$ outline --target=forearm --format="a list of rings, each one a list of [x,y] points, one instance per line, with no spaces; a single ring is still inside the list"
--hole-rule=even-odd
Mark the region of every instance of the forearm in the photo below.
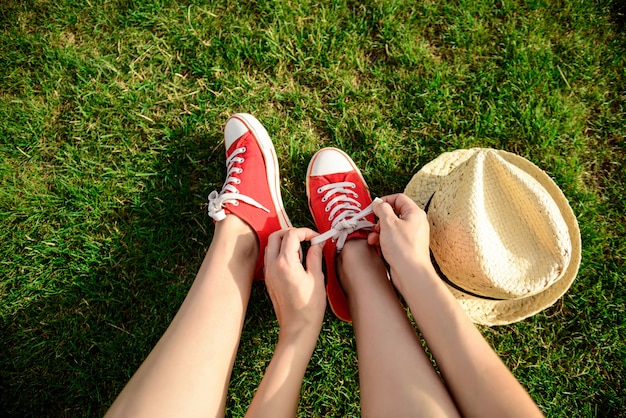
[[[304,330],[296,334],[280,335],[274,354],[260,385],[246,414],[246,417],[292,417],[296,415],[302,381],[308,364],[312,355],[319,332]]]
[[[392,276],[401,276],[399,281],[403,284],[401,291],[443,375],[445,381],[463,416],[472,417],[489,417],[518,416],[522,417],[541,416],[541,412],[523,388],[488,344],[430,265],[419,265],[415,263],[406,265],[401,269],[392,271]]]

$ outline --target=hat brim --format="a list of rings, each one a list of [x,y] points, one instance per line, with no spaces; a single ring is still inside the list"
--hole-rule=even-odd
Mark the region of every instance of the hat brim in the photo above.
[[[577,274],[581,259],[581,241],[579,228],[577,220],[567,200],[561,190],[545,172],[529,161],[517,155],[501,150],[494,150],[501,157],[510,163],[522,169],[533,177],[553,198],[560,211],[568,229],[572,246],[572,251],[570,263],[560,278],[553,284],[540,293],[523,298],[508,300],[494,300],[484,299],[466,294],[450,286],[447,286],[474,323],[486,325],[504,325],[522,320],[535,314],[551,306],[569,289]],[[474,148],[451,151],[443,154],[426,165],[414,175],[407,185],[404,191],[417,205],[424,209],[431,197],[438,188],[441,181],[457,167],[482,148]]]

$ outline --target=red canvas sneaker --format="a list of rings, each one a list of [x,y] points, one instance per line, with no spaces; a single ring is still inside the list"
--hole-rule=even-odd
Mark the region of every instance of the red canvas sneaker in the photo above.
[[[249,225],[257,234],[259,245],[259,253],[255,270],[255,280],[263,280],[264,254],[269,234],[280,229],[291,227],[291,223],[284,209],[280,191],[279,171],[276,153],[268,133],[258,120],[251,115],[242,113],[231,116],[224,127],[224,139],[226,151],[226,161],[227,175],[222,189],[219,193],[214,190],[209,196],[208,215],[216,221],[223,220],[227,214],[234,214]]]
[[[372,200],[368,191],[368,187],[359,170],[349,156],[340,150],[333,148],[326,148],[317,152],[312,158],[308,166],[306,186],[309,206],[320,235],[310,242],[314,244],[328,240],[325,244],[323,250],[326,267],[327,280],[326,289],[330,306],[337,317],[347,322],[351,322],[346,296],[338,279],[336,268],[336,255],[343,247],[347,240],[358,238],[366,239],[374,224],[375,220],[371,206]]]

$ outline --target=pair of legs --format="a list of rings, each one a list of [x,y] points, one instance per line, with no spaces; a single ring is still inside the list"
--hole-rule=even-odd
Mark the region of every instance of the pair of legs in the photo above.
[[[322,256],[327,264],[326,291],[331,308],[339,318],[353,322],[359,361],[362,414],[366,416],[459,416],[459,411],[468,416],[541,416],[536,406],[495,354],[439,278],[430,263],[427,215],[404,195],[389,196],[373,203],[360,172],[346,153],[330,148],[319,151],[310,162],[306,181],[309,206],[319,232],[292,228],[280,196],[277,159],[270,138],[261,124],[252,115],[240,114],[231,117],[224,128],[227,174],[222,192],[209,195],[209,214],[216,222],[214,238],[190,291],[167,331],[111,407],[109,416],[223,416],[228,387],[254,278],[262,278],[264,264],[268,272],[265,278],[281,330],[275,352],[247,414],[254,416],[289,416],[295,414],[300,385],[322,325],[325,304]],[[425,352],[395,292],[377,248],[378,244],[390,267],[396,288],[402,293],[433,352],[448,386],[443,384]],[[298,248],[303,239],[313,243],[307,254],[307,271],[301,266]]]
[[[122,415],[129,416],[223,416],[228,385],[237,351],[251,289],[255,263],[259,249],[254,231],[237,217],[230,215],[216,224],[214,238],[193,284],[179,311],[161,339],[122,392],[109,412],[110,416]],[[382,260],[365,240],[355,239],[347,242],[338,257],[339,276],[346,291],[353,320],[359,360],[362,411],[364,416],[392,415],[397,416],[454,416],[457,412],[449,395],[426,355],[389,281]]]
[[[214,237],[196,278],[178,313],[156,346],[121,393],[109,411],[109,416],[221,416],[224,412],[228,385],[239,342],[253,280],[263,273],[263,256],[271,233],[291,226],[280,196],[277,161],[271,140],[261,123],[249,114],[238,114],[230,118],[224,129],[227,175],[222,192],[209,195],[209,214],[216,222]],[[360,365],[363,414],[415,415],[420,410],[431,416],[433,411],[455,412],[451,399],[430,363],[389,282],[382,260],[365,240],[367,233],[358,230],[373,226],[374,216],[361,210],[371,202],[365,182],[349,157],[340,151],[332,149],[318,154],[312,159],[307,176],[307,191],[317,227],[335,237],[324,246],[326,260],[330,270],[328,294],[332,309],[342,318],[348,320],[353,316]],[[347,239],[344,251],[336,257],[338,236],[341,247]]]

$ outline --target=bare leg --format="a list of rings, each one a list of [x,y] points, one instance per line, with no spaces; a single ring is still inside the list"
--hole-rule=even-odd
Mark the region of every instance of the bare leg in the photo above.
[[[216,224],[214,238],[195,280],[179,311],[161,339],[118,397],[106,416],[158,417],[163,416],[224,416],[227,389],[236,354],[251,289],[252,279],[259,249],[255,234],[247,225],[235,216],[231,215]]]
[[[448,392],[421,346],[419,339],[387,278],[385,266],[373,247],[369,246],[365,240],[355,239],[347,242],[337,260],[339,276],[347,296],[354,327],[358,351],[362,416],[392,416],[396,417],[417,416],[460,416]]]

